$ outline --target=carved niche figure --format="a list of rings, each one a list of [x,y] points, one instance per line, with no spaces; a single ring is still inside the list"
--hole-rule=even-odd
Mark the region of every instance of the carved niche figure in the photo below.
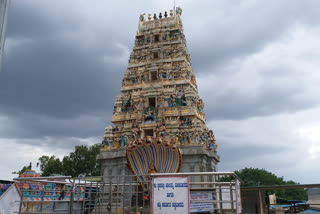
[[[175,95],[169,95],[171,96],[167,99],[168,105],[170,107],[175,107],[176,106]]]
[[[212,130],[210,130],[209,133],[209,138],[208,136],[209,144],[209,148],[214,150],[215,152],[217,148],[218,147],[216,143],[214,142],[216,142],[215,137]]]
[[[138,131],[137,128],[132,128],[132,141],[133,141],[137,140],[138,136],[136,135],[138,135]]]
[[[200,135],[200,144],[205,145],[206,144],[206,140],[204,132]]]
[[[159,129],[160,135],[163,139],[167,134],[166,131],[166,128],[164,124],[162,124]]]
[[[194,141],[195,144],[198,144],[199,138],[199,134],[196,130],[195,132]]]
[[[165,107],[164,106],[164,98],[165,100],[164,96],[165,98],[163,91],[160,95],[159,97],[158,95],[158,104],[159,108]]]
[[[115,139],[116,145],[115,144],[116,148],[120,148],[121,146],[121,142],[120,137],[116,137]]]
[[[175,139],[175,144],[181,144],[182,139],[182,135],[180,131],[179,130],[176,132]]]
[[[191,77],[191,83],[193,83],[197,88],[195,76],[193,74]]]
[[[170,144],[175,144],[175,136],[171,130],[169,136],[170,140]]]
[[[144,122],[150,121],[154,121],[155,119],[154,111],[149,107],[146,112],[144,116]]]
[[[131,128],[132,134],[132,140],[134,141],[140,138],[141,130],[141,129],[138,124],[137,124],[135,120],[134,120],[132,124],[132,130]]]
[[[139,103],[139,110],[143,110],[144,108],[145,98],[142,96],[140,96]]]
[[[183,126],[187,126],[191,127],[192,125],[192,119],[190,118],[186,118],[182,116],[180,118],[180,123],[181,121],[180,125]]]
[[[183,144],[187,144],[188,142],[188,132],[183,132]]]
[[[137,78],[137,80],[139,84],[142,83],[142,74],[139,74]]]
[[[108,148],[111,149],[112,148],[112,144],[113,140],[112,137],[108,137],[107,140],[108,144]]]
[[[131,109],[131,94],[129,93],[122,99],[122,103],[121,110],[122,112],[126,112]]]
[[[127,135],[123,135],[121,141],[121,146],[124,147],[127,145],[128,141],[128,136]]]
[[[192,138],[193,134],[189,129],[188,134],[188,140],[189,144],[192,144]]]
[[[200,113],[203,112],[204,104],[202,100],[203,99],[198,99],[197,102],[197,106],[198,110]]]
[[[104,136],[102,142],[102,148],[104,149],[108,148],[108,143],[107,138],[108,137]]]
[[[187,104],[185,96],[185,93],[183,88],[180,88],[178,92],[177,93],[176,100],[175,98],[176,102],[176,106],[186,106]]]
[[[136,103],[138,102],[134,100],[136,99],[132,99],[131,104],[130,108],[131,106],[131,110],[136,110]]]

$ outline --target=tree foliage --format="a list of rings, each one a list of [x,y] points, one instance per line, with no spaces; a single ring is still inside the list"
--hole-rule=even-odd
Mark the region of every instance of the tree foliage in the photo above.
[[[292,181],[286,181],[282,178],[284,177],[279,177],[272,173],[264,169],[252,168],[245,168],[243,169],[234,171],[234,173],[238,176],[241,181],[241,187],[256,186],[264,186],[287,185],[294,185],[299,184],[299,183]],[[301,189],[289,189],[287,190],[268,191],[268,194],[272,194],[274,193],[280,198],[287,200],[307,200],[307,193],[305,190]],[[224,177],[219,181],[230,181],[233,179],[229,177]]]
[[[50,156],[42,156],[38,159],[39,161],[40,169],[42,172],[41,176],[48,176],[52,174],[61,174],[60,172],[62,171],[63,167],[61,162],[60,159],[54,156],[48,157]]]
[[[96,160],[96,156],[99,154],[101,145],[100,144],[96,144],[90,147],[83,145],[75,147],[75,151],[70,153],[68,156],[64,156],[62,160],[54,156],[48,157],[50,156],[42,156],[37,160],[39,160],[38,164],[40,167],[41,172],[41,176],[48,176],[52,174],[59,174],[69,176],[76,177],[80,175],[90,175],[95,176],[100,175],[100,163]]]
[[[30,169],[30,166],[24,166],[21,170],[12,172],[12,174],[19,174],[17,175],[23,174],[26,170]]]

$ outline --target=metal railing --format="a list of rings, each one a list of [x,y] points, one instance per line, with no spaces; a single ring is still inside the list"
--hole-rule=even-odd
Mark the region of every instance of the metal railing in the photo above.
[[[210,205],[215,210],[210,213],[239,213],[241,202],[239,196],[240,185],[239,180],[235,174],[230,172],[197,172],[195,173],[158,173],[146,175],[150,180],[140,184],[135,175],[115,176],[83,177],[76,178],[64,177],[20,178],[15,180],[20,187],[21,196],[19,209],[19,213],[24,214],[29,214],[33,213],[38,214],[51,213],[90,214],[129,213],[152,213],[152,190],[151,182],[153,178],[160,177],[189,177],[189,189],[191,196],[195,193],[209,193],[213,198],[202,200],[190,198],[190,204],[196,207],[202,204]],[[220,182],[222,177],[231,177],[230,182]],[[68,181],[57,181],[57,179],[64,179]],[[43,188],[31,188],[38,186]],[[52,189],[47,187],[51,185]]]

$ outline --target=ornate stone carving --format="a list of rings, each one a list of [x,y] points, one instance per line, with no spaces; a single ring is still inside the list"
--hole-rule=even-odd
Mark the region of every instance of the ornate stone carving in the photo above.
[[[102,141],[102,151],[108,152],[126,149],[127,150],[133,149],[140,145],[148,143],[160,143],[166,145],[172,145],[178,149],[185,146],[190,147],[201,147],[205,151],[209,153],[216,153],[217,147],[216,140],[213,131],[209,130],[205,121],[204,104],[198,93],[195,75],[191,66],[191,60],[186,46],[186,42],[182,25],[181,19],[182,9],[177,7],[175,16],[171,10],[169,17],[167,12],[153,15],[153,21],[150,13],[146,21],[145,14],[140,15],[139,20],[139,29],[135,38],[135,44],[129,58],[129,63],[122,80],[121,94],[117,98],[114,106],[112,120],[114,126],[108,126]]]

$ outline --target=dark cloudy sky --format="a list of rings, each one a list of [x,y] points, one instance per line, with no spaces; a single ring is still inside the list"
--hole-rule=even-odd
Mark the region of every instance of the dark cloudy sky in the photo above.
[[[320,1],[277,0],[263,1],[250,0],[236,1],[202,0],[176,0],[176,4],[181,6],[183,10],[182,16],[187,42],[198,84],[200,96],[204,99],[207,122],[216,135],[221,161],[218,166],[218,171],[227,171],[250,167],[265,168],[284,178],[304,183],[317,183],[320,176],[320,100],[319,91],[320,75],[319,71],[320,63]],[[163,12],[171,9],[173,0],[153,1],[137,1],[33,0],[12,0],[9,12],[6,46],[2,72],[0,74],[0,179],[12,179],[11,172],[20,169],[31,161],[34,166],[41,155],[54,155],[62,157],[72,151],[75,145],[84,144],[91,145],[100,141],[104,133],[104,129],[110,122],[114,101],[119,92],[124,72],[127,66],[129,55],[133,47],[135,34],[137,29],[139,14],[146,13]]]

